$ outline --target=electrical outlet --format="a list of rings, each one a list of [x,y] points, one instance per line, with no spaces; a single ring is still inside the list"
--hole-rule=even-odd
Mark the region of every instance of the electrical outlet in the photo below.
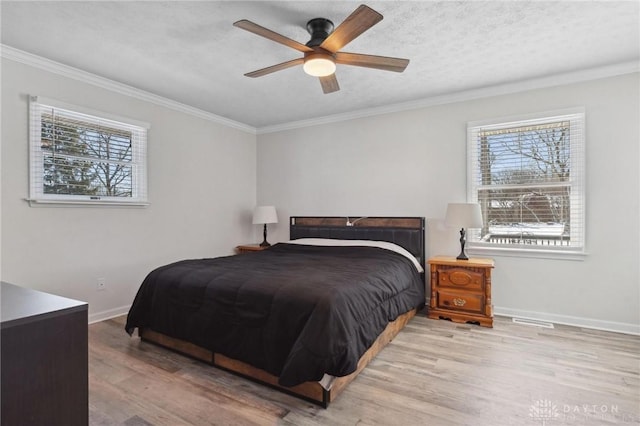
[[[97,289],[98,291],[102,291],[106,290],[106,279],[104,278],[98,278],[97,281]]]

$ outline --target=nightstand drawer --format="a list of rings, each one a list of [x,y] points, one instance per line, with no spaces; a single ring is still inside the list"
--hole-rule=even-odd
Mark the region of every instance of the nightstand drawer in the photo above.
[[[480,294],[461,293],[457,292],[438,291],[437,296],[437,300],[438,308],[460,311],[479,313],[483,313],[484,304],[485,304],[484,296]]]
[[[469,290],[483,291],[484,276],[483,273],[467,269],[457,268],[438,268],[438,286],[443,287],[462,288]]]

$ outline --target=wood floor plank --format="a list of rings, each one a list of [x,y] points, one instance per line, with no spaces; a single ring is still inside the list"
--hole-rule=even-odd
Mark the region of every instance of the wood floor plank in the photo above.
[[[418,315],[405,328],[370,364],[326,410],[321,407],[129,336],[124,331],[124,316],[89,326],[89,346],[90,424],[97,425],[157,426],[164,425],[419,425],[549,425],[640,425],[640,337],[560,325],[550,329],[514,324],[507,318],[496,317],[492,328],[434,320]]]

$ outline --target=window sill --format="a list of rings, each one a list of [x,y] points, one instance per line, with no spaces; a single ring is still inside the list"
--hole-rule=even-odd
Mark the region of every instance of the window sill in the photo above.
[[[555,250],[533,249],[516,248],[496,247],[479,247],[467,246],[466,250],[468,254],[483,256],[498,256],[511,257],[528,258],[577,261],[584,261],[589,254],[585,252],[576,250]]]
[[[144,208],[150,205],[150,202],[134,201],[117,201],[95,200],[60,200],[38,199],[24,199],[29,203],[30,207],[103,207],[108,206],[121,207]]]

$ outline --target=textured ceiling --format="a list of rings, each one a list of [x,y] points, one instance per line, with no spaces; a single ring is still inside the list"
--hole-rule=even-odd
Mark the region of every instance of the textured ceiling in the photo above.
[[[411,62],[403,74],[363,68],[338,65],[336,74],[341,88],[340,92],[324,95],[317,80],[296,67],[255,79],[244,77],[244,73],[296,58],[301,53],[231,26],[237,20],[248,19],[302,43],[309,41],[305,26],[310,18],[326,17],[338,25],[361,3],[350,1],[267,1],[253,2],[233,1],[113,2],[1,1],[1,35],[3,44],[108,78],[232,120],[258,128],[405,102],[609,65],[639,61],[639,2],[512,1],[468,2],[436,1],[374,1],[365,3],[385,16],[382,21],[345,47],[343,51],[409,58]]]

